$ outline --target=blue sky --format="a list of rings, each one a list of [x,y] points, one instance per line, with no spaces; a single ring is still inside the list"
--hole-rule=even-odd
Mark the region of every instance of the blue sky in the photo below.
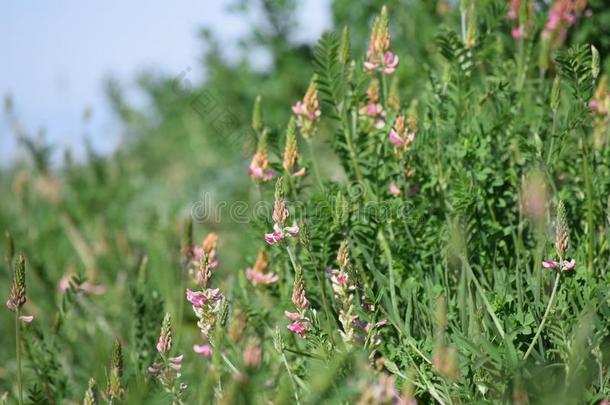
[[[84,135],[88,135],[97,151],[108,153],[120,143],[121,129],[112,115],[104,98],[103,78],[114,76],[129,89],[138,73],[149,69],[175,76],[187,67],[195,67],[203,49],[197,34],[201,28],[209,28],[229,47],[246,34],[256,16],[256,12],[245,19],[231,14],[226,10],[231,1],[210,0],[206,1],[182,0],[169,3],[156,0],[107,0],[93,3],[74,0],[49,1],[4,1],[0,7],[0,48],[2,55],[0,66],[0,95],[11,94],[19,122],[31,134],[43,128],[47,139],[58,146],[57,158],[63,148],[71,148],[77,157],[82,155]],[[301,27],[298,40],[313,41],[331,25],[328,0],[309,0],[303,2],[299,12]],[[11,126],[3,111],[0,120],[0,166],[5,165],[19,155]],[[195,70],[188,74],[190,80],[200,80],[205,73]],[[92,112],[90,121],[83,121],[83,112],[89,108]]]

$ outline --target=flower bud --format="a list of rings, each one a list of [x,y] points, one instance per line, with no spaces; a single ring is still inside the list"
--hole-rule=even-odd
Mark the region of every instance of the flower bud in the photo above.
[[[162,322],[162,326],[158,342],[156,346],[157,350],[160,354],[164,354],[168,353],[171,349],[172,345],[171,317],[170,313],[166,313]]]
[[[595,46],[591,45],[592,61],[591,68],[591,72],[593,80],[596,80],[600,72],[600,56],[598,51],[595,47]]]
[[[343,27],[338,55],[339,55],[339,60],[341,64],[346,65],[349,63],[351,55],[349,32],[347,25]]]
[[[556,113],[559,107],[560,101],[560,86],[561,84],[559,75],[557,75],[554,80],[552,85],[551,96],[551,100],[550,105],[553,112],[554,113]]]
[[[263,120],[261,102],[261,96],[257,96],[254,104],[252,116],[252,128],[256,131],[260,132],[262,131],[264,127]]]
[[[569,230],[567,220],[567,216],[565,208],[563,201],[559,201],[557,209],[556,220],[556,233],[555,244],[557,253],[561,260],[564,259],[569,248]]]
[[[25,257],[22,255],[18,255],[14,270],[14,278],[9,297],[5,304],[8,309],[16,313],[27,301],[26,293],[25,270]]]
[[[308,308],[309,304],[305,294],[305,290],[303,281],[302,276],[302,271],[300,267],[299,267],[296,274],[291,298],[293,304],[298,310],[301,314]]]
[[[85,394],[83,401],[83,405],[98,405],[97,392],[95,381],[92,377],[89,381],[88,388]]]
[[[283,167],[288,173],[292,173],[293,170],[297,162],[299,157],[297,148],[296,131],[296,125],[294,117],[291,117],[286,132],[286,143],[284,151],[283,160]]]

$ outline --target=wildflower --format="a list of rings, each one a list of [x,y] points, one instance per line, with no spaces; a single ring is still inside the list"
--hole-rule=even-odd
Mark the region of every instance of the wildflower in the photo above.
[[[243,354],[243,359],[244,363],[247,367],[256,368],[260,366],[262,359],[262,348],[259,339],[255,338],[251,338],[246,345]]]
[[[171,394],[174,398],[174,403],[181,403],[181,399],[187,387],[186,384],[179,382],[184,355],[178,355],[172,357],[168,356],[172,348],[172,341],[171,318],[170,314],[166,313],[164,317],[158,342],[156,346],[158,352],[160,356],[160,361],[154,362],[148,369],[149,374],[156,379],[167,393]]]
[[[267,255],[264,250],[261,250],[258,255],[255,263],[253,267],[249,267],[246,271],[246,275],[247,279],[251,281],[254,286],[272,284],[278,281],[278,276],[271,272],[267,272],[268,264],[269,264],[268,260]]]
[[[195,292],[188,289],[186,291],[186,298],[192,305],[193,310],[198,320],[197,324],[204,338],[208,338],[210,333],[214,326],[224,298],[219,289],[206,288],[201,291]]]
[[[318,95],[317,87],[315,83],[315,77],[311,81],[302,101],[297,101],[295,105],[292,107],[292,111],[296,118],[296,123],[305,139],[309,139],[314,136],[317,130],[315,123],[321,115],[321,113],[317,93]]]
[[[286,226],[286,221],[289,215],[288,209],[286,208],[285,201],[283,197],[283,179],[279,178],[276,184],[276,188],[274,208],[272,217],[274,222],[273,232],[264,234],[264,238],[267,243],[271,245],[282,241],[286,237],[296,237],[299,233],[299,227],[296,225]]]
[[[248,172],[254,182],[265,182],[271,180],[275,172],[267,166],[269,166],[268,157],[266,149],[266,131],[263,131],[259,139],[256,152],[254,155],[248,168]]]
[[[342,337],[345,342],[351,342],[354,337],[354,330],[353,326],[356,319],[355,311],[353,304],[354,296],[352,292],[356,288],[349,283],[349,276],[345,271],[339,270],[332,270],[331,277],[331,284],[335,299],[340,306],[339,313],[339,320],[343,329],[339,331]]]
[[[556,0],[550,9],[549,16],[544,28],[542,35],[544,40],[553,40],[558,44],[563,43],[566,37],[568,28],[575,24],[578,16],[586,8],[586,0]]]
[[[26,293],[25,270],[25,259],[23,255],[19,255],[16,263],[14,267],[14,274],[13,283],[10,292],[9,298],[5,304],[8,309],[13,312],[18,312],[27,301]]]
[[[389,186],[389,191],[393,196],[397,196],[401,194],[400,190],[394,181],[392,181]]]
[[[297,177],[305,175],[305,168],[296,169],[296,167],[299,160],[299,156],[297,148],[296,129],[294,117],[291,117],[288,126],[286,133],[286,143],[284,151],[283,162],[283,166],[286,171],[292,176]]]
[[[205,357],[210,357],[212,354],[212,349],[211,345],[207,344],[200,345],[196,344],[194,345],[193,346],[193,351],[196,353],[201,355]]]
[[[555,232],[556,233],[555,240],[555,245],[557,254],[559,257],[559,261],[556,261],[548,259],[542,262],[542,267],[553,270],[558,268],[562,271],[570,270],[574,269],[576,263],[574,259],[568,260],[565,259],[569,246],[569,229],[567,221],[567,216],[564,203],[560,201],[557,208],[556,220],[557,222]]]
[[[390,36],[388,26],[387,8],[384,6],[381,11],[381,15],[376,17],[373,23],[373,27],[371,32],[369,46],[367,52],[367,59],[364,63],[364,68],[369,72],[373,72],[380,70],[385,74],[391,74],[395,71],[399,64],[399,58],[389,50],[390,46]]]
[[[372,123],[375,128],[380,129],[385,126],[385,119],[386,113],[383,107],[379,102],[379,81],[375,79],[371,81],[371,82],[367,91],[367,104],[360,109],[361,116]]]
[[[73,273],[67,273],[59,280],[58,285],[58,289],[61,293],[65,293],[71,286],[76,290],[83,292],[84,294],[95,295],[101,295],[105,294],[106,290],[106,286],[99,284],[94,284],[88,280],[83,282],[79,284],[76,280]]]
[[[374,384],[368,384],[361,394],[357,402],[357,405],[377,404],[389,405],[402,404],[398,391],[395,386],[394,377],[389,374],[383,372],[379,374],[378,381]]]
[[[388,138],[389,142],[393,144],[398,152],[406,151],[409,150],[415,138],[415,132],[412,128],[414,125],[414,118],[411,118],[409,125],[405,123],[406,119],[404,115],[399,115],[396,119],[389,133]]]
[[[309,318],[306,317],[305,312],[309,305],[309,301],[307,300],[302,276],[302,272],[299,268],[295,277],[291,299],[293,304],[297,310],[297,312],[293,312],[285,311],[284,314],[287,318],[293,322],[288,325],[287,328],[294,333],[302,337],[308,332],[310,323]]]

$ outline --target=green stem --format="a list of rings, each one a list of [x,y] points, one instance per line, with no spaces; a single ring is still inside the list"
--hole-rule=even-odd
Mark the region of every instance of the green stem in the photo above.
[[[282,352],[281,354],[282,360],[289,376],[289,378],[291,382],[294,393],[295,399],[297,405],[300,405],[300,402],[298,393],[298,389],[296,385],[296,382],[288,364],[285,354]]]
[[[357,117],[356,112],[353,108],[350,113],[351,122],[350,123],[350,130],[346,131],[346,138],[347,144],[354,169],[355,174],[365,196],[367,195],[367,190],[365,184],[364,179],[362,175],[357,158],[353,145],[353,141],[352,137],[355,136],[357,129]]]
[[[555,280],[552,292],[546,309],[540,324],[537,331],[526,352],[524,356],[524,361],[527,359],[533,349],[534,346],[539,337],[544,326],[553,303],[557,290],[559,284],[560,276],[560,271],[558,271]]]
[[[380,229],[378,233],[378,237],[382,248],[386,256],[386,260],[388,261],[389,274],[390,290],[390,296],[392,307],[396,317],[400,316],[399,315],[395,287],[395,282],[393,264],[393,259],[390,248],[388,244],[384,235],[383,231]]]
[[[19,397],[19,404],[22,405],[23,403],[23,398],[22,375],[21,365],[20,340],[20,322],[19,318],[20,314],[20,309],[17,309],[15,316],[15,325],[16,347],[16,362],[17,382]]]
[[[588,236],[587,251],[587,269],[589,274],[591,274],[593,270],[594,236],[594,196],[591,171],[588,143],[588,140],[584,135],[582,140],[583,144],[583,153],[584,157],[583,162],[583,168],[587,198],[587,232]]]
[[[293,269],[296,275],[297,271],[297,266],[295,257],[293,252],[288,243],[286,243],[286,249],[288,253]]]
[[[383,107],[387,112],[388,95],[388,91],[387,80],[386,75],[382,72],[379,74],[381,75],[382,93],[382,102]]]
[[[306,142],[308,146],[308,149],[312,165],[313,170],[319,189],[324,192],[324,188],[319,171],[316,159],[313,150],[312,142],[311,139],[306,139]]]

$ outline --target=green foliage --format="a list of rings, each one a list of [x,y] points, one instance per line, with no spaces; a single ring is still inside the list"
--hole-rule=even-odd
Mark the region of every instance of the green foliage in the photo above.
[[[129,137],[125,147],[109,158],[90,153],[87,163],[66,162],[59,170],[48,166],[49,144],[26,141],[34,167],[21,164],[0,174],[0,188],[8,197],[0,212],[0,224],[16,238],[9,243],[3,270],[12,270],[14,250],[28,256],[28,302],[23,309],[36,315],[32,324],[23,327],[24,379],[30,403],[58,403],[96,397],[91,381],[107,382],[104,400],[137,403],[388,403],[415,398],[421,403],[596,403],[610,396],[610,278],[606,269],[610,260],[608,117],[589,107],[592,98],[604,96],[598,87],[608,54],[602,39],[595,39],[598,56],[584,39],[597,32],[587,20],[569,30],[565,41],[548,42],[552,63],[540,70],[534,57],[542,45],[548,5],[540,1],[525,38],[513,39],[505,1],[494,0],[476,2],[416,1],[388,7],[390,51],[400,57],[400,68],[388,74],[363,68],[372,15],[380,11],[377,2],[354,7],[353,2],[336,0],[331,7],[341,32],[327,32],[313,48],[289,41],[295,2],[263,2],[264,23],[246,43],[270,51],[273,64],[266,71],[224,61],[212,36],[207,39],[211,52],[203,59],[209,76],[204,84],[185,86],[181,78],[143,76],[139,82],[151,98],[151,110],[139,110],[126,103],[117,84],[109,83],[109,95]],[[290,106],[302,99],[313,74],[322,115],[290,116]],[[245,170],[257,144],[277,176],[273,181],[250,180]],[[220,110],[237,116],[241,128],[221,128],[200,108],[202,97],[213,97]],[[15,399],[13,353],[4,349],[0,354],[0,391]],[[293,176],[281,167],[285,143],[297,153],[307,175]],[[211,299],[217,287],[222,296],[205,316],[198,312],[204,304],[184,300],[186,287]],[[162,354],[156,348],[165,312],[172,316],[172,342]],[[284,229],[274,229],[273,209],[279,199],[290,212]],[[213,259],[219,259],[207,286],[196,277]],[[301,139],[304,118],[317,129],[314,139]],[[281,240],[268,246],[262,237],[267,233],[281,233]],[[15,341],[10,327],[0,338],[10,348]],[[213,231],[220,237],[217,244],[199,243]],[[1,272],[0,281],[8,286],[10,271]],[[13,314],[5,310],[6,325],[13,325]],[[256,283],[256,276],[274,280]]]

